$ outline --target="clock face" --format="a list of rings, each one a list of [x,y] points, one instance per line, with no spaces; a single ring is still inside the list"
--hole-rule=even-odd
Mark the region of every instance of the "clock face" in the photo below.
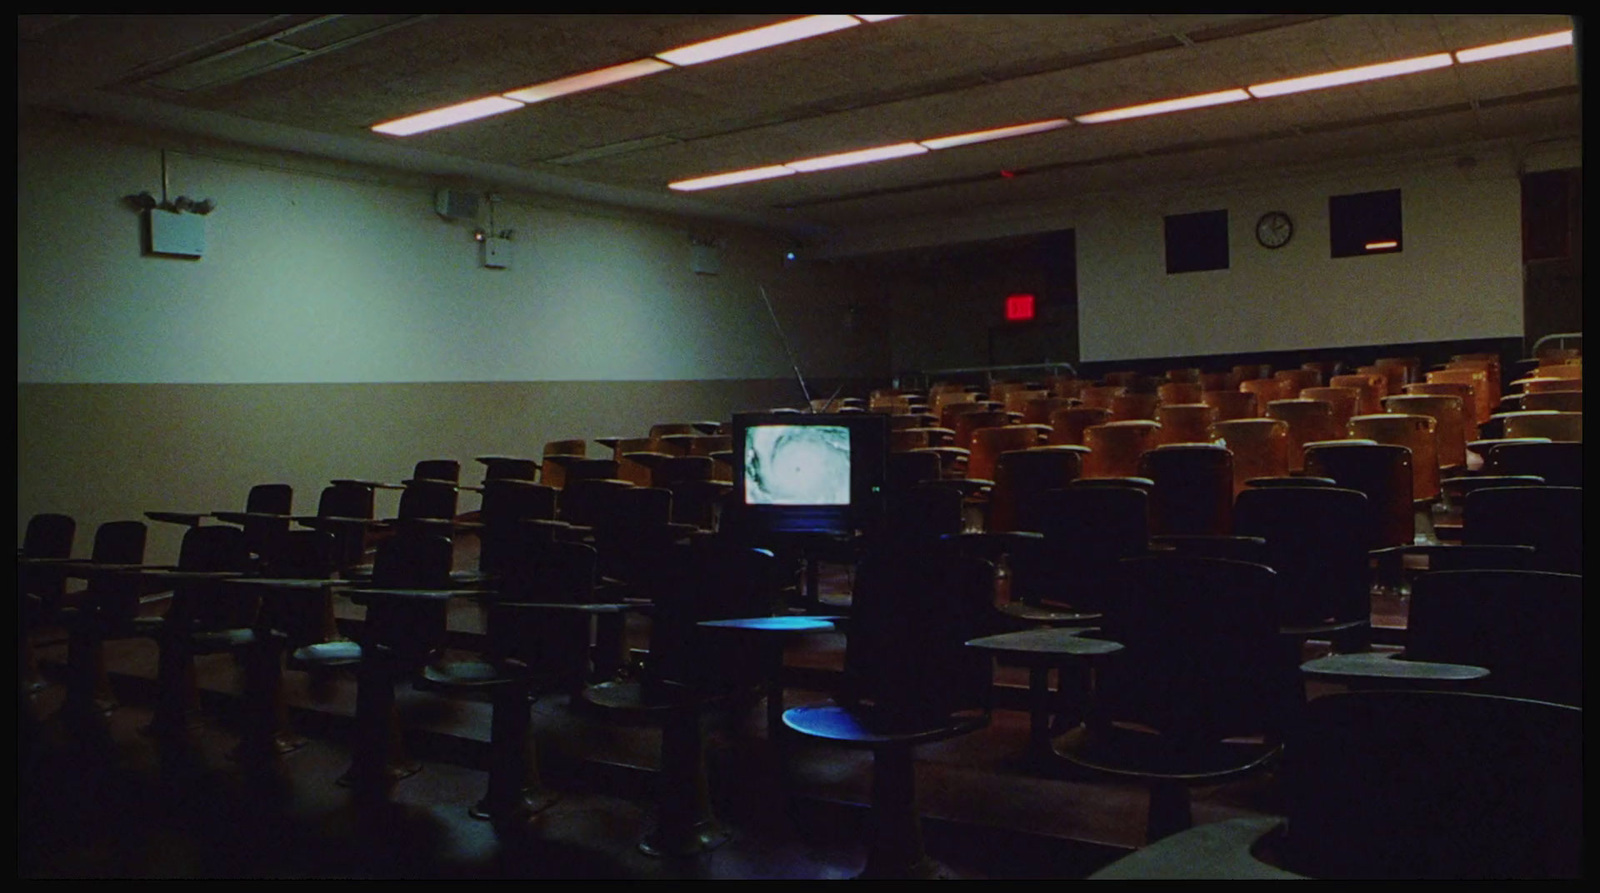
[[[1286,245],[1293,236],[1293,224],[1288,215],[1281,212],[1268,212],[1259,219],[1256,225],[1256,236],[1258,241],[1262,246],[1275,249]]]

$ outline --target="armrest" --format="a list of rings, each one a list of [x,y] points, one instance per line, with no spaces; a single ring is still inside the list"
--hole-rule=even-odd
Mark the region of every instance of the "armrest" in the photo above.
[[[519,457],[493,456],[482,456],[476,458],[475,461],[486,466],[491,466],[500,463],[512,462],[521,463],[531,463],[537,468],[541,464],[536,460]]]
[[[1346,654],[1335,654],[1307,662],[1301,666],[1301,671],[1310,677],[1349,682],[1371,681],[1395,684],[1409,682],[1419,684],[1459,683],[1483,678],[1491,674],[1488,669],[1474,666],[1406,660],[1393,652],[1361,652]]]
[[[955,541],[963,550],[969,550],[991,561],[997,560],[1000,555],[1010,553],[1020,548],[1036,547],[1044,542],[1044,535],[1038,532],[1026,531],[1006,531],[1004,532],[967,532],[944,535],[943,539]]]
[[[218,583],[243,577],[244,573],[235,571],[213,572],[187,571],[172,569],[159,569],[138,568],[119,572],[118,577],[135,580],[141,599],[167,593],[176,593],[179,587],[196,584]]]
[[[144,513],[146,517],[152,520],[194,527],[199,526],[206,515],[205,513],[172,512],[164,511],[148,511]]]
[[[378,588],[351,588],[343,591],[354,603],[366,605],[386,601],[404,601],[424,603],[447,601],[452,598],[470,594],[483,596],[493,594],[484,591],[460,589],[400,589]]]
[[[666,453],[654,451],[633,451],[621,454],[622,459],[636,463],[652,470],[657,468],[668,460],[675,457]]]
[[[964,498],[969,499],[990,491],[994,486],[994,481],[990,480],[970,478],[953,478],[939,481],[940,484],[953,486],[961,491]]]
[[[314,516],[293,516],[292,520],[299,525],[310,528],[356,527],[371,528],[385,526],[390,522],[369,518],[313,515]]]
[[[176,571],[177,567],[169,565],[142,565],[98,563],[87,561],[69,562],[63,569],[64,575],[69,578],[78,579],[91,579],[122,575],[140,571]]]
[[[136,568],[121,572],[149,582],[177,584],[191,582],[206,582],[227,580],[243,577],[245,573],[237,571],[190,571],[175,569]]]
[[[242,526],[252,522],[263,521],[280,521],[287,522],[292,520],[292,516],[285,514],[231,511],[219,511],[211,513],[211,516],[221,521]]]
[[[911,428],[905,430],[925,432],[930,446],[936,447],[941,446],[953,446],[955,437],[954,429],[930,424]]]
[[[1050,658],[1067,657],[1093,658],[1120,653],[1125,647],[1122,643],[1092,635],[1099,632],[1099,627],[1083,626],[1039,628],[979,637],[963,643],[968,647],[1013,656],[1033,654]]]
[[[483,526],[478,522],[461,521],[454,518],[395,518],[382,521],[386,526],[411,525],[418,526],[438,532],[442,535],[449,535],[449,532],[458,529],[473,529]]]
[[[375,489],[404,489],[404,485],[385,482],[357,479],[331,479],[330,483],[336,485],[344,485],[357,486]]]
[[[224,581],[233,586],[242,586],[287,591],[317,591],[336,588],[346,588],[352,585],[351,581],[331,578],[280,578],[242,577]]]
[[[908,452],[930,452],[938,455],[942,472],[948,474],[951,469],[963,466],[968,460],[970,456],[970,449],[951,446],[931,446],[912,449]]]
[[[1150,844],[1090,875],[1089,880],[1237,879],[1242,880],[1304,879],[1302,876],[1263,862],[1253,856],[1252,851],[1257,842],[1281,828],[1284,820],[1272,817],[1251,817],[1232,819],[1195,827]]]
[[[626,603],[541,603],[507,602],[499,605],[523,611],[565,614],[577,613],[595,615],[620,614],[639,610],[638,606]]]
[[[1436,559],[1446,563],[1438,569],[1473,567],[1520,569],[1530,567],[1536,549],[1532,546],[1509,544],[1482,544],[1435,543],[1431,544],[1414,544],[1370,550],[1369,555],[1376,560],[1379,581],[1398,582],[1406,576],[1406,560],[1413,556],[1427,559],[1427,569],[1435,569]],[[1422,568],[1412,568],[1413,572],[1420,572]]]

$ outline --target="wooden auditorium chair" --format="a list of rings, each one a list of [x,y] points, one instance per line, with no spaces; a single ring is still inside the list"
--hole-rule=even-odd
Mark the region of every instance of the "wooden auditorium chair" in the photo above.
[[[1055,752],[1072,764],[1111,780],[1143,782],[1151,789],[1146,836],[1152,842],[1192,826],[1189,786],[1222,783],[1265,768],[1281,747],[1274,734],[1282,734],[1284,682],[1294,674],[1295,658],[1279,646],[1275,572],[1264,565],[1210,558],[1150,557],[1123,560],[1118,570],[1116,593],[1095,636],[1121,643],[1126,649],[1101,666],[1088,721],[1055,741]]]
[[[1140,456],[1138,475],[1154,481],[1150,504],[1150,524],[1152,535],[1197,535],[1226,536],[1232,533],[1232,508],[1234,493],[1233,457],[1229,449],[1219,444],[1184,443],[1159,445]]]
[[[1282,773],[1285,817],[1236,818],[1198,827],[1140,850],[1091,875],[1091,879],[1286,879],[1300,877],[1359,879],[1425,879],[1578,878],[1583,874],[1582,711],[1562,704],[1466,693],[1430,691],[1366,691],[1324,696],[1311,701],[1285,748]]]
[[[105,671],[104,641],[144,634],[134,625],[141,609],[141,591],[134,576],[123,572],[144,564],[147,529],[143,522],[126,520],[106,522],[97,527],[89,561],[69,563],[62,571],[67,578],[86,580],[84,587],[70,591],[60,619],[68,634],[66,696],[62,710],[69,717],[83,718],[112,709],[116,703]]]
[[[1289,469],[1291,473],[1304,471],[1304,448],[1306,443],[1344,439],[1348,434],[1347,429],[1336,425],[1332,404],[1325,401],[1309,399],[1286,399],[1272,401],[1266,405],[1265,417],[1283,420],[1287,424]]]
[[[1212,425],[1217,442],[1233,452],[1234,488],[1235,497],[1244,490],[1249,481],[1260,478],[1281,478],[1289,475],[1289,443],[1287,423],[1276,419],[1259,418],[1218,421]]]
[[[1215,408],[1218,421],[1263,417],[1260,412],[1260,406],[1255,394],[1236,390],[1205,390],[1201,396],[1201,401]]]
[[[989,657],[963,644],[984,632],[993,603],[994,569],[988,562],[931,544],[905,551],[870,553],[859,566],[847,639],[844,678],[833,705],[791,708],[782,715],[785,727],[806,738],[873,752],[872,800],[867,859],[862,878],[927,878],[941,876],[943,869],[924,849],[915,793],[914,749],[918,746],[976,731],[989,723],[988,698],[992,675]]]
[[[1085,458],[1082,477],[1087,478],[1110,478],[1135,477],[1139,475],[1139,460],[1145,451],[1156,445],[1160,424],[1152,420],[1130,420],[1126,421],[1113,421],[1091,426],[1084,431],[1084,443],[1091,451]]]
[[[1413,488],[1412,453],[1406,447],[1367,440],[1352,439],[1308,444],[1306,452],[1307,475],[1333,480],[1338,487],[1361,491],[1368,499],[1368,520],[1360,526],[1369,534],[1368,549],[1410,545],[1417,541],[1417,525],[1412,500]]]

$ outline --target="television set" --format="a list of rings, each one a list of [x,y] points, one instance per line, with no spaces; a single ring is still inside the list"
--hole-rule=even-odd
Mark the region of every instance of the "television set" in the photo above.
[[[822,414],[791,412],[736,413],[731,428],[734,462],[733,521],[744,534],[758,540],[773,534],[825,534],[843,536],[873,529],[881,518],[887,447],[887,417],[873,413]]]

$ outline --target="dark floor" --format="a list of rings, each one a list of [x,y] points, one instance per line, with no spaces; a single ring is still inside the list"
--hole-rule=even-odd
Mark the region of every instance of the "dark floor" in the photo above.
[[[304,673],[285,674],[293,726],[310,740],[267,772],[247,772],[230,758],[238,704],[236,671],[227,656],[200,658],[203,714],[184,753],[162,750],[139,730],[149,721],[156,652],[153,643],[137,640],[116,644],[107,656],[121,705],[100,725],[70,728],[58,717],[62,685],[51,681],[24,706],[37,721],[37,747],[26,747],[24,722],[19,738],[19,877],[640,878],[848,878],[863,869],[871,755],[797,740],[781,760],[770,745],[760,704],[733,717],[707,717],[708,765],[713,809],[730,836],[724,845],[697,857],[656,859],[636,848],[654,820],[652,801],[661,740],[658,729],[614,725],[571,710],[560,696],[538,701],[533,709],[541,781],[560,800],[530,821],[500,828],[468,817],[468,808],[484,793],[489,706],[401,688],[399,705],[407,750],[424,761],[424,771],[395,785],[389,806],[358,811],[336,781],[348,763],[354,683],[336,675],[314,690]],[[928,852],[959,878],[1080,878],[1142,842],[1147,796],[1140,787],[1078,777],[1058,766],[1035,768],[1024,757],[1029,721],[1021,706],[1023,671],[1000,667],[993,724],[973,734],[917,749],[917,784]],[[804,690],[837,670],[843,654],[843,635],[829,634],[806,639],[786,652],[787,704],[822,702],[824,692]],[[1276,812],[1271,774],[1193,792],[1196,823]],[[59,637],[44,632],[38,654],[47,672],[65,656]],[[452,628],[470,631],[477,620],[468,610],[452,616]]]

